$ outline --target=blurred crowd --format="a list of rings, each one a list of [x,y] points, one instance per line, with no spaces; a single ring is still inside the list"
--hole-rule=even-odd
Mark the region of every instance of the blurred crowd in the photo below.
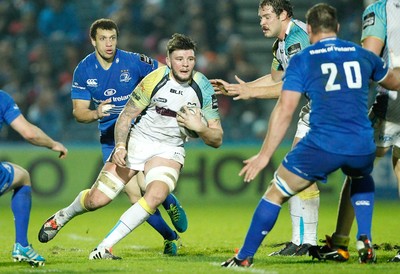
[[[93,50],[88,33],[90,23],[99,18],[111,18],[116,21],[120,29],[118,47],[122,49],[146,54],[164,62],[166,41],[177,31],[189,35],[198,43],[197,68],[209,78],[221,78],[233,82],[235,73],[246,81],[253,80],[270,71],[263,71],[249,61],[239,30],[239,10],[234,0],[73,0],[0,0],[0,88],[11,94],[29,120],[40,127],[52,137],[60,141],[69,142],[79,141],[79,137],[87,141],[97,141],[97,129],[87,126],[79,128],[88,131],[78,135],[73,133],[77,123],[73,118],[70,91],[73,70],[80,60]],[[230,97],[219,97],[219,101],[226,141],[236,141],[249,142],[260,141],[266,129],[268,116],[275,102],[259,100],[233,102]],[[354,9],[343,9],[344,13],[348,14],[346,31],[351,33],[351,27],[358,31],[361,16],[354,15]],[[3,128],[0,139],[10,141],[19,139],[13,132]],[[258,21],[256,12],[258,1],[255,1],[254,16]],[[270,49],[266,47],[265,52],[270,55]]]

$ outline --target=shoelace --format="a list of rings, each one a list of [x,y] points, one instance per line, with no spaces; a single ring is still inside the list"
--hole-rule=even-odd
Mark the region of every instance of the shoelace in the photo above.
[[[172,205],[171,203],[170,209],[169,211],[171,212],[173,221],[175,221],[175,222],[179,220],[180,216],[180,213],[177,206],[176,205]]]

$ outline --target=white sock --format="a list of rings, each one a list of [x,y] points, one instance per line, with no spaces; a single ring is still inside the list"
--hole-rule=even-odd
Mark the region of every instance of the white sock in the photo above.
[[[302,208],[300,196],[296,195],[290,198],[288,202],[289,206],[289,210],[291,218],[292,226],[292,238],[291,242],[297,245],[299,245],[303,243],[303,235],[302,231],[304,227],[302,216]]]
[[[317,236],[318,216],[319,204],[320,200],[319,195],[319,191],[309,191],[297,194],[289,199],[289,207],[292,223],[292,242],[298,245],[306,243],[313,245],[317,245]]]
[[[80,192],[73,202],[67,207],[57,212],[56,216],[56,220],[57,224],[63,226],[73,218],[81,214],[88,212],[88,210],[87,209],[83,207],[83,202],[84,196],[88,193],[88,189]]]
[[[98,247],[103,247],[109,249],[125,237],[132,231],[141,224],[149,218],[150,214],[145,210],[143,208],[139,203],[136,203],[129,208],[129,209],[124,212],[120,219],[114,227],[109,233],[104,240],[100,243]]]
[[[303,211],[304,229],[304,241],[302,242],[307,243],[313,245],[317,245],[317,238],[318,218],[318,214],[320,201],[320,197],[318,196],[319,197],[314,197],[302,200],[304,212]]]

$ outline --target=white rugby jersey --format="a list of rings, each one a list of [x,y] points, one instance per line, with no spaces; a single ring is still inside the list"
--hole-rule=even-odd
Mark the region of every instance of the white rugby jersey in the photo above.
[[[382,0],[377,2],[376,2],[367,7],[363,14],[363,29],[361,41],[371,36],[381,40],[384,44],[384,48],[381,54],[382,57],[391,68],[392,66],[389,54],[389,49],[398,56],[400,56],[400,0]],[[374,113],[379,117],[395,123],[400,123],[400,95],[395,91],[389,91],[379,86],[377,87],[378,93],[373,108]]]
[[[140,84],[136,87],[131,96],[130,100],[134,100],[135,105],[145,108],[131,132],[131,137],[144,140],[161,143],[174,146],[183,146],[185,139],[181,134],[176,118],[176,112],[184,106],[201,108],[207,121],[210,120],[220,119],[217,100],[212,86],[208,79],[200,72],[194,71],[192,79],[190,82],[182,84],[175,81],[170,75],[170,69],[165,66],[154,71],[144,78]]]

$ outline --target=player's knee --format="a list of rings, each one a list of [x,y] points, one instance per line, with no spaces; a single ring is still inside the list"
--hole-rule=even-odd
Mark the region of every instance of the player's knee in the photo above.
[[[171,192],[175,189],[176,185],[179,175],[178,171],[171,167],[159,166],[160,167],[155,167],[149,170],[145,176],[145,180],[146,190],[148,186],[152,182],[156,181],[160,181],[164,183],[168,186],[169,192]]]
[[[294,191],[289,187],[289,186],[285,180],[279,176],[278,176],[277,172],[275,172],[273,180],[270,182],[275,185],[276,189],[280,190],[279,191],[285,198],[289,198],[294,195],[298,193]]]
[[[118,177],[107,171],[101,171],[101,172],[96,181],[93,187],[103,193],[106,197],[112,200],[122,191],[125,185],[122,180],[121,181]],[[89,199],[92,204],[95,205],[96,201],[96,199]]]

